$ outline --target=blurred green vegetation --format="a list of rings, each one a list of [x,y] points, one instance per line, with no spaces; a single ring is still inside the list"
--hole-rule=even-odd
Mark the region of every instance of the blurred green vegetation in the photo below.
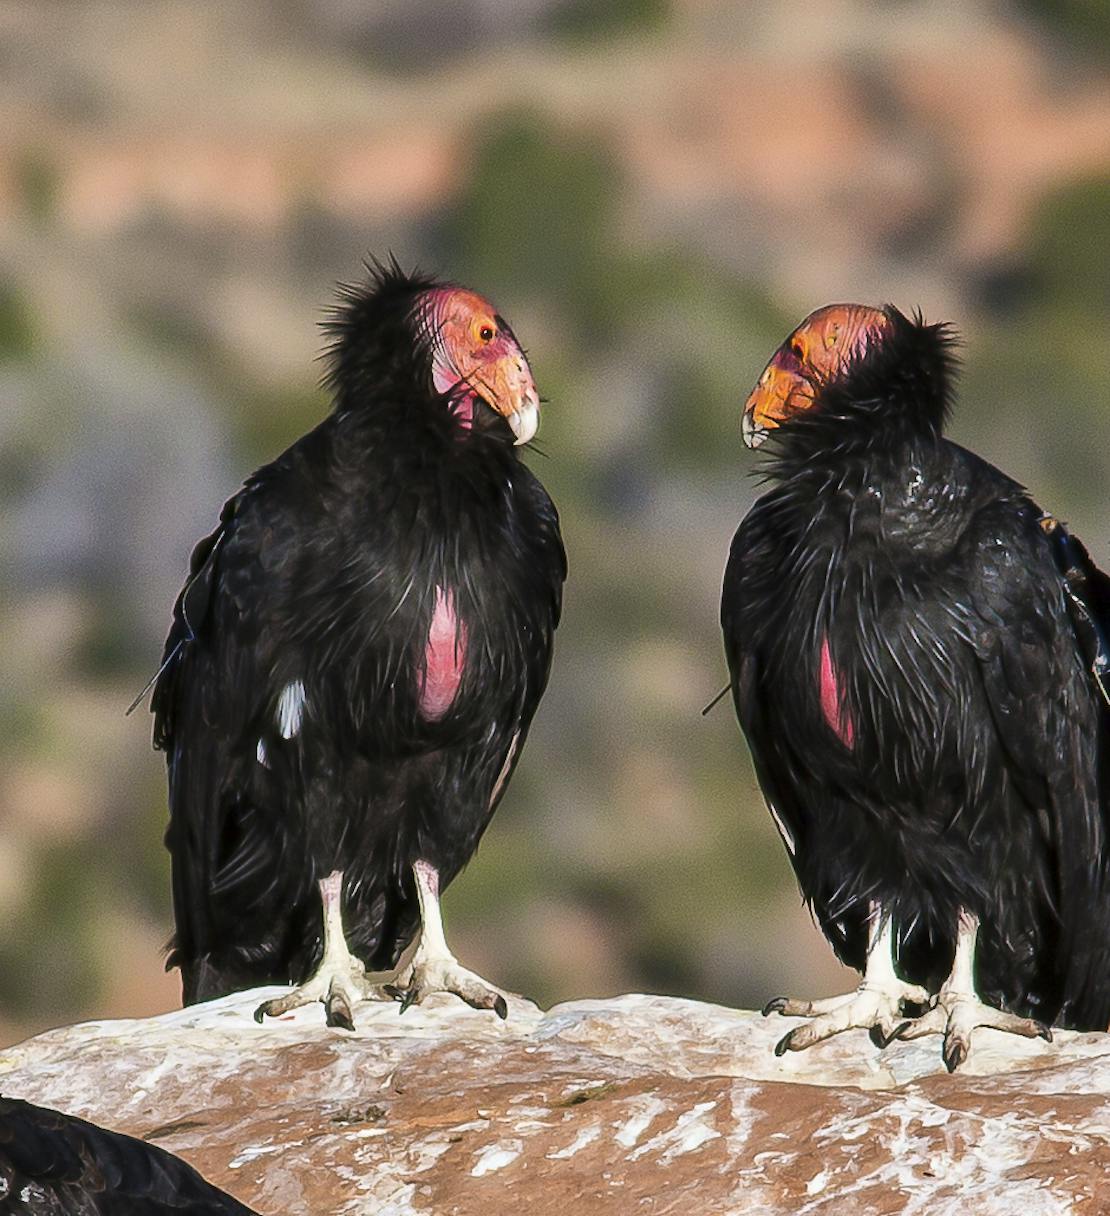
[[[1110,276],[1107,272],[1106,252],[1110,251],[1110,174],[1066,184],[1044,201],[1031,221],[1025,255],[1035,289],[1031,292],[1026,311],[1036,311],[1045,319],[1072,323],[1078,334],[1088,339],[1087,352],[1098,357],[1086,332],[1092,318],[1110,312]],[[1110,4],[1103,8],[1110,23]]]
[[[546,307],[556,308],[571,328],[574,345],[588,348],[604,342],[627,315],[624,290],[637,263],[616,243],[613,216],[620,190],[618,169],[601,141],[588,135],[559,130],[535,111],[512,110],[494,115],[484,126],[493,133],[479,140],[473,156],[471,176],[446,223],[442,243],[445,252],[450,251],[464,279],[484,282],[496,297],[542,299]]]
[[[1021,0],[1023,7],[1045,24],[1046,28],[1071,40],[1087,53],[1103,56],[1110,54],[1110,7],[1105,0]]]
[[[54,216],[58,186],[58,170],[51,156],[43,149],[26,149],[15,158],[15,179],[17,195],[26,214],[36,223],[45,226]]]
[[[0,363],[6,360],[29,358],[33,353],[35,346],[35,330],[29,307],[17,285],[6,279],[0,279]]]
[[[1044,507],[1064,516],[1105,504],[1106,444],[1091,438],[1105,435],[1110,416],[1110,347],[1102,333],[1110,308],[1110,177],[1100,176],[1066,184],[1044,200],[1031,220],[1016,279],[1018,286],[987,328],[982,340],[968,353],[958,427],[986,444],[992,421],[1001,415],[1009,419],[1010,439],[1035,449],[1036,461],[1045,471],[1044,485],[1029,485]],[[1004,450],[994,458],[1008,468]]]
[[[664,28],[670,16],[670,3],[666,0],[565,0],[554,8],[547,20],[546,27],[551,33],[573,45],[591,43],[628,33],[656,33]]]
[[[15,917],[10,919],[0,937],[0,973],[20,979],[4,986],[4,1007],[9,1016],[24,1017],[45,1008],[65,1013],[88,1006],[97,996],[100,982],[96,944],[98,912],[103,907],[102,893],[104,881],[118,876],[106,873],[103,864],[89,864],[89,851],[86,843],[79,840],[40,847],[31,865],[32,883]]]
[[[245,392],[231,420],[233,440],[253,467],[271,459],[325,417],[330,407],[330,402],[325,392],[319,387],[313,390],[296,387],[286,389],[260,386]]]

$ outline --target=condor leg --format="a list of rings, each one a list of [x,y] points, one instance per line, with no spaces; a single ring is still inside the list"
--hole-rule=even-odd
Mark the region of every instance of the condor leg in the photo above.
[[[883,912],[878,904],[872,903],[870,913],[868,949],[863,980],[855,991],[847,994],[809,1001],[780,997],[768,1002],[763,1011],[764,1017],[774,1012],[789,1016],[810,1018],[809,1022],[788,1032],[776,1045],[774,1054],[781,1056],[788,1051],[799,1051],[853,1028],[876,1030],[885,1044],[906,1021],[902,1006],[907,1002],[925,1005],[929,1003],[929,994],[924,988],[904,981],[897,976],[894,963],[894,931],[891,917]]]
[[[255,1010],[255,1020],[261,1023],[266,1016],[275,1017],[299,1007],[319,1000],[325,1006],[327,1025],[353,1030],[352,1009],[360,1000],[385,997],[380,976],[368,976],[364,964],[349,952],[342,925],[342,871],[334,871],[319,882],[323,911],[323,954],[317,970],[306,982],[285,995],[265,1002]]]
[[[955,954],[951,972],[940,989],[931,1008],[924,1014],[898,1029],[896,1037],[908,1040],[936,1033],[944,1035],[942,1054],[947,1070],[953,1073],[966,1059],[970,1050],[972,1032],[979,1027],[987,1027],[1029,1038],[1039,1037],[1051,1042],[1051,1030],[1040,1021],[1020,1017],[984,1003],[979,996],[974,986],[974,961],[979,921],[973,914],[961,911],[958,922]]]
[[[493,1010],[503,1020],[507,1015],[508,1008],[505,995],[478,976],[461,966],[447,946],[440,908],[438,870],[427,862],[417,861],[413,866],[421,918],[421,935],[410,969],[406,969],[407,984],[398,983],[396,990],[402,1000],[402,1011],[434,992],[450,992],[474,1008]]]

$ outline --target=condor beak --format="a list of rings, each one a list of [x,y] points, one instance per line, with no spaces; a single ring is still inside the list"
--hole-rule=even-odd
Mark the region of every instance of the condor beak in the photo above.
[[[524,445],[536,435],[539,422],[539,396],[529,366],[522,352],[513,351],[483,369],[475,379],[483,397],[491,407],[505,418],[514,435],[514,446]]]
[[[515,436],[514,446],[526,444],[534,437],[538,429],[539,415],[538,400],[531,400],[526,402],[507,416],[508,423]]]
[[[743,440],[746,446],[753,449],[757,448],[765,441],[768,432],[766,427],[758,425],[753,420],[752,415],[746,407],[741,426]]]
[[[765,368],[755,388],[745,403],[741,426],[743,441],[749,448],[756,448],[765,441],[770,430],[776,428],[790,414],[806,408],[812,403],[813,390],[808,380],[797,372],[781,365],[779,351]]]

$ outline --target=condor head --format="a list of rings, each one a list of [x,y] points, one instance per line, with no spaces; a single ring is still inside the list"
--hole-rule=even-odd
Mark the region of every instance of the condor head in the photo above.
[[[791,417],[813,409],[821,387],[833,382],[845,369],[862,359],[869,350],[892,330],[891,312],[859,304],[832,304],[816,310],[801,323],[778,349],[763,371],[755,388],[745,403],[742,421],[742,436],[748,447],[757,448],[772,431]]]
[[[469,425],[467,407],[476,396],[507,421],[517,446],[529,442],[537,432],[539,417],[539,397],[526,356],[507,323],[482,296],[461,287],[445,285],[425,291],[421,303],[423,322],[430,340],[432,356],[432,380],[436,390],[460,402],[459,418],[464,425]]]

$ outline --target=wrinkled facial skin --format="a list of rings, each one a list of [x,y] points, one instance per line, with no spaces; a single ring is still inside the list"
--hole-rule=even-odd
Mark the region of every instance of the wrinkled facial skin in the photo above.
[[[465,289],[450,287],[428,291],[421,302],[423,321],[432,337],[432,377],[437,392],[457,394],[460,386],[469,386],[469,394],[464,388],[460,396],[473,407],[473,397],[479,397],[508,421],[517,445],[527,443],[537,433],[539,414],[539,398],[527,359],[509,327],[484,298]],[[462,409],[458,416],[465,427],[471,425],[472,409]]]
[[[746,445],[755,449],[765,440],[769,432],[791,416],[813,407],[817,387],[835,377],[850,359],[861,354],[890,328],[890,320],[883,311],[867,306],[852,304],[834,304],[822,308],[809,315],[781,346],[767,365],[744,407],[742,433]]]

